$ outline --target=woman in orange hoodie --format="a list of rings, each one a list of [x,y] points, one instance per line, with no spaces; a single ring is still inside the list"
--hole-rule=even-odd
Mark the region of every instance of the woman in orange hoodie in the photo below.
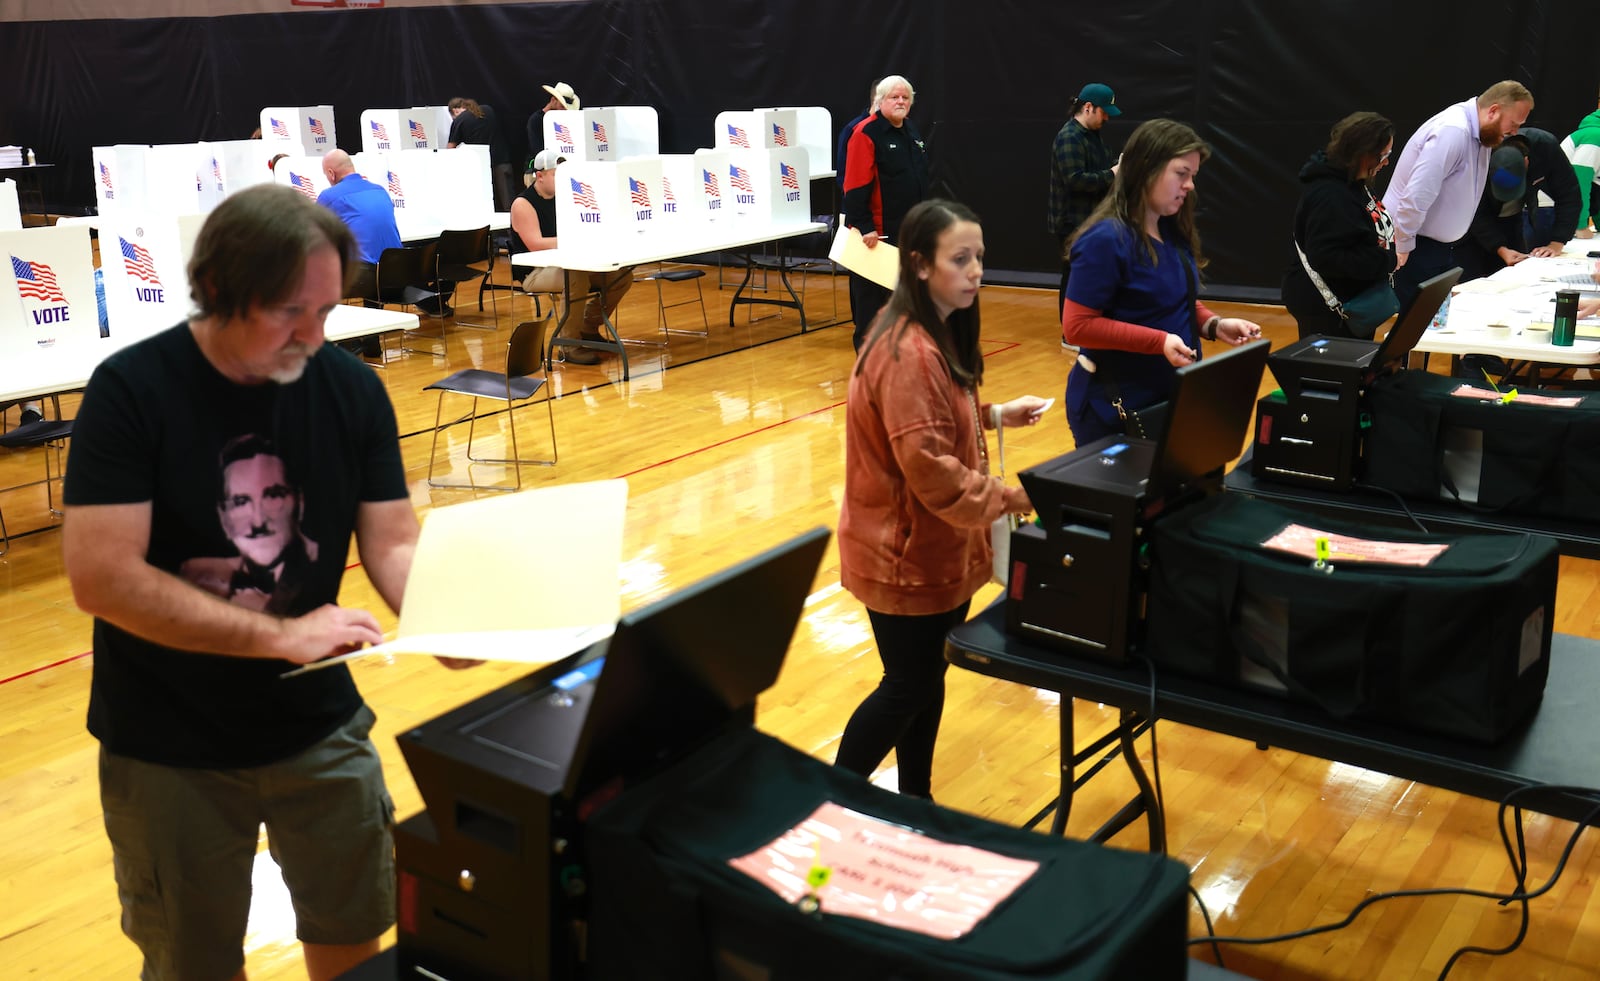
[[[931,199],[911,207],[901,227],[899,283],[862,345],[851,380],[847,410],[845,496],[839,527],[842,585],[866,605],[885,674],[875,691],[855,710],[843,734],[835,765],[868,776],[893,748],[898,759],[900,793],[930,797],[932,758],[944,698],[944,634],[965,619],[970,598],[991,576],[990,525],[1002,515],[1032,510],[1025,492],[990,475],[983,426],[994,424],[993,407],[977,398],[983,372],[978,301],[984,248],[977,216],[959,203]],[[1050,402],[1025,395],[995,408],[1003,426],[1035,424]]]

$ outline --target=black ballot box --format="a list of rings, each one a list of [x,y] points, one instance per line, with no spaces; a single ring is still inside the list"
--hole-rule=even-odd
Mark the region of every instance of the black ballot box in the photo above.
[[[1122,660],[1135,647],[1145,591],[1146,529],[1161,515],[1219,490],[1223,466],[1236,456],[1246,435],[1269,346],[1265,340],[1241,346],[1177,370],[1165,428],[1155,440],[1110,435],[1018,474],[1038,518],[1012,532],[1006,629],[1029,641],[1096,658]]]
[[[1018,474],[1038,517],[1017,529],[1011,535],[1007,614],[1007,629],[1034,642],[1098,658],[1121,661],[1130,651],[1141,612],[1140,550],[1146,520],[1160,511],[1163,502],[1147,500],[1148,477],[1155,450],[1154,441],[1110,437]]]
[[[564,981],[594,976],[585,970],[588,916],[594,901],[585,856],[585,822],[593,812],[657,772],[674,769],[688,754],[752,726],[757,696],[775,682],[830,535],[820,527],[622,617],[608,639],[400,734],[398,741],[427,810],[396,824],[398,955],[402,976],[457,981]]]
[[[1273,353],[1267,361],[1281,390],[1259,401],[1251,470],[1252,477],[1327,490],[1349,491],[1361,477],[1367,389],[1375,380],[1402,372],[1410,353],[1424,335],[1463,271],[1454,267],[1421,283],[1416,301],[1379,342],[1355,338],[1312,335]]]
[[[1347,491],[1357,479],[1360,444],[1363,384],[1380,346],[1376,342],[1312,335],[1271,354],[1267,363],[1281,389],[1258,401],[1251,475],[1288,484]]]

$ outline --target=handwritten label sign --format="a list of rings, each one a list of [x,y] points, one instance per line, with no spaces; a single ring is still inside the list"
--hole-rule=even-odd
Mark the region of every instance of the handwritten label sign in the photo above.
[[[796,826],[758,850],[731,860],[729,864],[767,886],[789,903],[815,893],[823,915],[842,915],[872,920],[887,926],[946,939],[964,936],[1037,871],[1038,863],[947,842],[845,808],[827,801]],[[826,876],[815,875],[819,867],[828,870]]]

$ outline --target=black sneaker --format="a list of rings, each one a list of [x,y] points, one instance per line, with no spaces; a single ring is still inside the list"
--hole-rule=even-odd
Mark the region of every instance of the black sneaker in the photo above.
[[[25,407],[20,414],[20,425],[27,425],[42,422],[43,418],[42,413],[36,409],[29,407]]]

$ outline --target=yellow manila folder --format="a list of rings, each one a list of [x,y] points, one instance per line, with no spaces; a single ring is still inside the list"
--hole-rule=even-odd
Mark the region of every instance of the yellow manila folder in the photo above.
[[[395,638],[380,644],[287,671],[286,677],[356,657],[378,654],[417,654],[549,664],[610,635],[621,612],[620,570],[628,484],[619,479],[553,486],[438,508],[425,516],[405,592]]]
[[[889,290],[894,290],[898,279],[899,265],[898,250],[885,241],[880,241],[875,247],[869,248],[865,243],[859,230],[841,225],[829,250],[829,258],[849,270]]]

